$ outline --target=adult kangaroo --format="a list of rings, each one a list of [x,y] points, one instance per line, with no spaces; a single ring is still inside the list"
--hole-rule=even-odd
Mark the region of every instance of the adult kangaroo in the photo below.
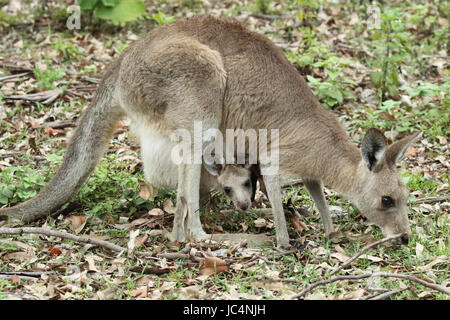
[[[29,221],[41,214],[48,214],[70,199],[94,168],[106,147],[115,124],[123,116],[129,117],[140,132],[144,147],[146,136],[157,134],[169,137],[178,129],[186,130],[194,136],[194,122],[201,122],[203,130],[218,129],[223,133],[227,129],[279,129],[279,174],[266,174],[262,176],[273,211],[277,245],[288,245],[289,241],[283,209],[279,179],[302,178],[313,198],[322,217],[327,236],[334,231],[322,189],[323,184],[336,189],[354,203],[368,219],[378,225],[386,236],[401,232],[410,232],[407,213],[408,194],[395,165],[403,156],[408,146],[413,143],[418,134],[408,136],[388,146],[384,135],[376,129],[370,129],[364,137],[361,150],[352,144],[334,115],[320,105],[303,78],[275,45],[263,36],[247,30],[239,24],[210,17],[192,17],[159,27],[131,46],[109,67],[89,108],[84,112],[76,132],[70,143],[61,167],[55,176],[36,197],[18,206],[0,210],[0,214],[16,217]],[[188,237],[201,238],[205,236],[199,217],[199,187],[201,175],[201,163],[180,163],[178,167],[177,209],[172,233],[175,239],[183,242]],[[51,206],[42,207],[42,199],[51,197],[55,200]],[[262,173],[266,164],[260,164]],[[402,240],[407,243],[406,234]]]

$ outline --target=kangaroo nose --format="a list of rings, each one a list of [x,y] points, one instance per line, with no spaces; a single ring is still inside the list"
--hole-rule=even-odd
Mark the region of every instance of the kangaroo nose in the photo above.
[[[245,211],[246,210],[248,209],[248,205],[246,204],[241,204],[240,206],[241,210]]]
[[[409,240],[408,234],[405,233],[405,234],[401,236],[401,240],[402,244],[407,245]]]

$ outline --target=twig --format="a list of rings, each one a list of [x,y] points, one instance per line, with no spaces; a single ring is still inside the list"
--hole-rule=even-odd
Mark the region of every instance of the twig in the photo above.
[[[384,300],[396,294],[405,290],[407,289],[401,288],[401,289],[397,289],[393,290],[383,293],[377,295],[367,299],[368,300]]]
[[[27,75],[31,72],[25,72],[21,73],[12,75],[4,76],[5,77],[0,77],[0,82],[2,82],[6,80],[9,80],[22,77],[23,76]]]
[[[385,242],[401,237],[404,233],[400,233],[395,235],[384,238],[378,241],[372,243],[366,246],[359,252],[351,258],[349,259],[335,270],[331,273],[331,276],[335,274],[351,263],[355,260],[365,252],[378,245]]]
[[[69,233],[52,230],[48,228],[36,227],[9,228],[4,227],[0,227],[0,234],[20,234],[25,233],[36,234],[40,234],[62,238],[84,243],[87,243],[100,246],[117,252],[126,251],[127,249],[103,240],[77,236]]]
[[[278,15],[260,14],[256,13],[254,14],[250,14],[250,16],[256,18],[270,21],[278,19],[287,19],[291,17],[287,16]]]
[[[23,276],[36,277],[40,277],[45,274],[50,274],[50,272],[31,271],[27,272],[28,271],[13,271],[11,272],[0,272],[0,275],[16,275]]]
[[[299,293],[293,296],[292,299],[297,299],[303,296],[315,288],[319,286],[325,285],[333,282],[345,280],[357,280],[365,278],[376,277],[388,277],[399,278],[408,280],[422,284],[424,286],[446,294],[450,295],[450,290],[440,285],[436,284],[429,283],[425,281],[410,275],[390,273],[377,272],[375,273],[368,273],[359,275],[337,276],[330,279],[326,280],[319,281],[312,284],[303,290]]]
[[[32,280],[39,280],[39,278],[38,277],[34,277],[21,275],[16,275],[15,276],[17,276],[19,280],[25,281]],[[3,279],[10,280],[12,279],[10,278],[15,275],[13,275],[8,275],[0,274],[0,279]]]
[[[449,201],[450,199],[449,197],[432,197],[428,198],[416,199],[409,202],[416,204],[425,203],[432,203],[436,202]]]
[[[74,121],[70,120],[62,120],[60,121],[55,121],[44,123],[40,126],[43,127],[50,127],[54,129],[63,129],[69,127],[75,127],[76,125]]]
[[[35,102],[41,102],[44,104],[49,104],[58,98],[63,92],[63,90],[59,88],[57,88],[57,89],[40,92],[32,94],[18,95],[5,96],[4,98],[7,100],[23,100]]]

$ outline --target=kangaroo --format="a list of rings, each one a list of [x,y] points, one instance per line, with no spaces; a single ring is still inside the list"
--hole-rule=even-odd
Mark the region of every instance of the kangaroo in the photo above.
[[[38,196],[18,206],[1,210],[0,214],[32,220],[40,213],[47,214],[67,201],[89,174],[104,151],[116,121],[125,115],[142,128],[169,138],[174,131],[182,129],[194,134],[194,121],[201,121],[203,130],[218,129],[223,132],[227,129],[275,129],[279,131],[279,168],[276,174],[263,174],[269,164],[259,162],[263,180],[273,213],[277,245],[290,246],[281,198],[280,179],[303,179],[316,204],[323,221],[326,236],[334,231],[322,189],[326,185],[335,189],[357,206],[364,215],[382,229],[384,235],[410,231],[407,213],[407,190],[396,168],[396,163],[402,159],[406,150],[418,137],[417,133],[406,137],[388,146],[384,135],[376,129],[370,129],[363,139],[360,150],[351,142],[334,115],[320,105],[303,78],[277,47],[265,37],[245,29],[239,23],[201,16],[183,19],[158,27],[128,48],[108,69],[89,108],[84,112],[77,131],[69,146],[60,169]],[[202,228],[198,212],[201,163],[180,163],[177,168],[178,178],[176,211],[172,236],[182,242],[189,236],[199,239],[206,235]],[[41,199],[52,199],[51,205]],[[402,242],[409,240],[404,235]]]

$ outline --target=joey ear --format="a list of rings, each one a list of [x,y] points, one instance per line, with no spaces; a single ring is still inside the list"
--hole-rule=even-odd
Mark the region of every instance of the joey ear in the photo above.
[[[210,164],[204,161],[203,164],[208,173],[209,173],[214,176],[219,176],[222,171],[223,167],[222,164],[214,162]]]
[[[254,170],[252,170],[251,173],[251,181],[252,189],[251,202],[253,203],[254,199],[255,201],[256,190],[257,186],[258,176]]]
[[[382,132],[374,128],[370,128],[367,132],[363,139],[361,148],[362,156],[369,170],[372,170],[380,161],[383,157],[385,153],[387,146],[386,139]]]
[[[403,159],[406,151],[410,146],[422,136],[422,132],[417,132],[413,134],[405,137],[389,146],[387,150],[385,155],[386,161],[389,166],[392,166]]]

